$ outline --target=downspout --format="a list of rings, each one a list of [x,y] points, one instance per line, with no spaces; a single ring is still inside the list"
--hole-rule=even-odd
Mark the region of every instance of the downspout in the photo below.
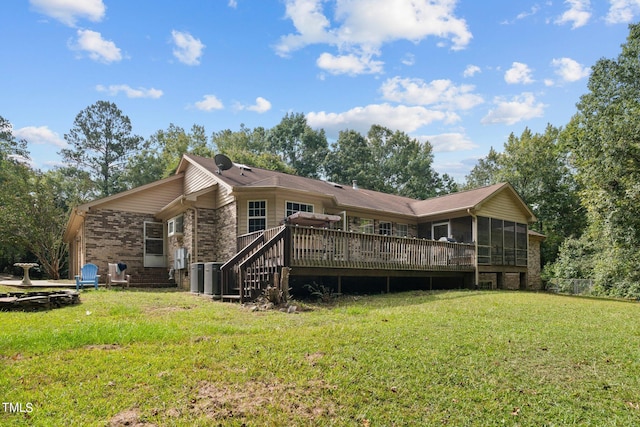
[[[477,216],[473,212],[472,208],[467,208],[467,212],[472,218],[472,236],[475,248],[474,259],[474,274],[475,286],[478,287],[479,285],[479,280],[478,257],[478,235],[477,220]]]

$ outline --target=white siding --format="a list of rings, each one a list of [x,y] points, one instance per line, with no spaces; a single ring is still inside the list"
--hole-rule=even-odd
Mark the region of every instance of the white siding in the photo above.
[[[174,180],[161,185],[150,188],[146,190],[132,193],[107,202],[100,206],[108,209],[139,213],[150,213],[154,214],[182,194],[182,180]]]
[[[211,186],[214,182],[211,176],[208,172],[203,170],[196,166],[190,164],[185,172],[184,185],[184,194],[187,195],[194,192],[198,191]]]

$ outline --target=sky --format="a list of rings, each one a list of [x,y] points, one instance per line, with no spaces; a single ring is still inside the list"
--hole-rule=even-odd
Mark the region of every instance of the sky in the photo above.
[[[374,123],[433,144],[435,170],[462,182],[479,158],[486,156],[492,146],[500,152],[511,133],[519,137],[525,128],[543,134],[547,124],[564,127],[574,115],[580,96],[586,93],[590,69],[600,58],[617,58],[628,35],[628,25],[640,19],[640,0],[483,0],[16,0],[0,2],[2,53],[0,57],[0,115],[12,123],[14,135],[27,141],[33,167],[46,170],[61,164],[59,151],[66,146],[64,135],[72,129],[75,117],[83,110],[100,100],[112,102],[131,120],[134,134],[147,138],[173,124],[188,131],[194,124],[204,126],[208,135],[221,130],[276,126],[287,113],[304,113],[311,128],[324,129],[331,144],[342,130],[353,129],[365,134]]]

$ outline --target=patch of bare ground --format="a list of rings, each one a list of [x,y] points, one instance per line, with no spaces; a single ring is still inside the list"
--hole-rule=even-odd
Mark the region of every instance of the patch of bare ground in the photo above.
[[[209,418],[219,421],[230,419],[242,420],[260,418],[260,416],[275,412],[285,419],[296,420],[305,419],[310,420],[334,416],[338,407],[336,403],[327,399],[324,395],[327,391],[336,388],[321,380],[314,380],[303,386],[299,385],[257,381],[240,384],[229,385],[212,383],[204,381],[199,384],[197,396],[192,401],[188,411],[197,414],[204,414]]]
[[[146,423],[145,421],[141,420],[140,411],[136,408],[123,411],[117,414],[109,420],[109,427],[154,427],[155,424]]]

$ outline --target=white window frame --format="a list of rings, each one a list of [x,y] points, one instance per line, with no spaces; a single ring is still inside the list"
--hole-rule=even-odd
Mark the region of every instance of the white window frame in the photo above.
[[[379,221],[378,226],[378,234],[392,236],[393,234],[393,226],[392,222],[388,221]],[[388,226],[388,230],[384,230],[389,232],[385,233],[382,233],[382,231],[383,225]]]
[[[374,220],[369,218],[361,218],[359,228],[362,233],[373,234],[375,233],[375,227]]]
[[[315,209],[313,204],[306,203],[294,201],[285,201],[285,217],[288,217],[293,214],[297,212],[307,212],[311,213],[315,212]],[[300,209],[296,210],[293,206],[290,209],[289,205],[297,204]],[[308,210],[302,209],[303,205],[306,209],[310,208],[310,210]]]
[[[431,235],[433,240],[436,240],[435,235],[435,228],[438,227],[445,225],[447,226],[447,232],[446,236],[443,236],[448,238],[451,234],[451,228],[450,221],[446,221],[446,222],[433,223],[432,226]]]
[[[408,237],[408,224],[398,223],[396,223],[395,228],[395,233],[394,235],[398,237]]]
[[[249,233],[263,230],[267,229],[267,218],[268,210],[267,212],[268,205],[267,200],[248,200],[247,203],[247,232]],[[251,203],[264,203],[264,216],[252,216],[251,213],[252,208],[250,208]],[[251,220],[255,220],[258,219],[264,219],[264,228],[257,230],[251,230]],[[261,209],[263,208],[258,208]]]
[[[170,237],[176,235],[183,235],[184,231],[184,215],[182,214],[167,220],[167,235]],[[177,229],[180,228],[180,230]]]

